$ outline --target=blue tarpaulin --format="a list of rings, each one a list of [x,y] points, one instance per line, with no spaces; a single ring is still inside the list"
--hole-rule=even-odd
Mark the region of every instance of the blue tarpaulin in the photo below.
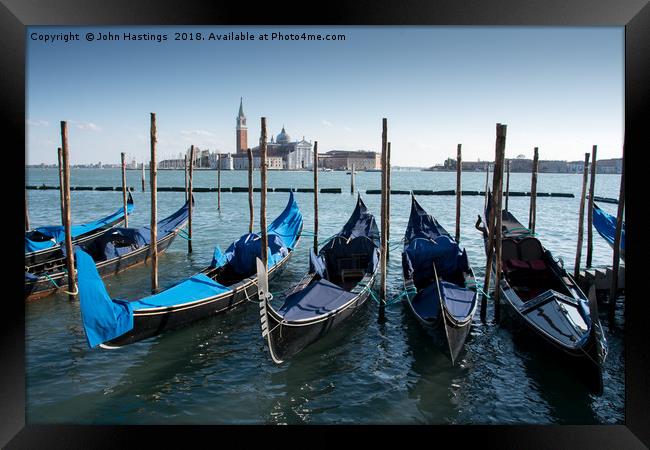
[[[441,281],[438,286],[434,283],[419,291],[413,299],[412,304],[414,308],[421,317],[428,320],[433,320],[437,318],[440,312],[440,305],[438,293],[438,287],[446,308],[450,315],[459,320],[465,319],[471,312],[473,308],[475,299],[475,292],[465,288],[460,287],[452,283]]]
[[[64,226],[59,225],[57,226],[48,226],[40,227],[30,231],[25,234],[25,253],[46,249],[62,243],[65,239],[65,230]],[[124,217],[124,209],[120,208],[114,213],[101,219],[83,224],[71,226],[71,235],[73,239],[85,234],[90,233],[98,229],[118,221]],[[129,193],[129,203],[127,203],[127,211],[130,215],[134,207],[132,199]]]
[[[457,243],[447,236],[441,235],[434,240],[423,238],[417,238],[410,242],[404,251],[406,258],[402,260],[406,265],[406,272],[413,277],[416,284],[420,281],[434,277],[433,263],[435,262],[438,277],[443,278],[451,277],[456,273],[468,270],[467,257],[464,251],[461,251]]]
[[[198,300],[214,297],[230,290],[228,288],[213,280],[204,274],[199,273],[168,288],[157,294],[131,302],[131,306],[135,310],[150,308],[164,307],[189,303]]]
[[[124,334],[133,328],[133,310],[129,302],[120,300],[112,300],[108,294],[96,268],[95,263],[91,257],[77,246],[74,251],[77,268],[77,276],[82,320],[88,344],[91,348]]]
[[[343,305],[357,296],[326,280],[322,279],[312,283],[306,288],[287,297],[282,307],[278,310],[283,316],[284,320],[297,320],[304,319],[328,313]]]
[[[598,232],[609,244],[613,249],[616,229],[616,217],[607,213],[595,204],[594,203],[593,216],[593,224]],[[622,225],[620,247],[622,255],[624,259],[625,243],[625,224],[623,221]]]

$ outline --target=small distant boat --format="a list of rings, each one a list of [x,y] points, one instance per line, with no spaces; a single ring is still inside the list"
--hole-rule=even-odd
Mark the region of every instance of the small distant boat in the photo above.
[[[151,246],[150,226],[138,228],[130,228],[116,227],[108,229],[104,233],[85,244],[78,244],[83,250],[89,254],[96,265],[97,272],[103,277],[110,276],[144,262],[149,258]],[[29,300],[45,297],[67,287],[66,257],[62,254],[60,258],[51,260],[28,268],[25,272],[25,297]],[[157,227],[157,248],[159,253],[164,252],[171,244],[176,236],[186,224],[189,216],[189,200],[178,210],[166,218],[159,221]]]
[[[615,216],[607,213],[594,203],[593,216],[593,224],[597,231],[613,249],[614,247],[617,220]],[[620,247],[620,257],[624,262],[625,258],[625,222],[623,221],[622,225]]]
[[[538,239],[508,211],[502,210],[503,235],[502,240],[502,278],[499,287],[502,301],[506,304],[505,313],[517,323],[521,324],[532,335],[556,348],[577,367],[585,384],[598,393],[602,393],[603,386],[602,369],[607,353],[607,343],[599,319],[595,297],[591,303],[572,277],[553,257],[550,251],[544,248]],[[480,221],[475,225],[483,234],[486,251],[488,237],[486,227],[479,227]],[[489,196],[485,215],[488,216],[491,206],[491,196]]]
[[[30,267],[61,256],[63,243],[65,242],[65,227],[62,225],[44,226],[25,232],[25,266]],[[118,225],[124,221],[124,208],[120,208],[113,214],[97,220],[83,224],[71,226],[72,245],[90,243],[94,239],[103,234],[106,230]],[[134,210],[133,198],[129,191],[127,205],[127,214],[129,214]]]
[[[322,168],[318,171],[325,172],[331,172],[334,170],[330,168]]]
[[[211,264],[196,274],[171,286],[156,294],[136,300],[111,299],[91,257],[78,246],[76,251],[79,293],[82,320],[88,344],[92,348],[98,346],[108,349],[116,348],[157,335],[163,332],[184,326],[206,317],[232,309],[248,301],[257,303],[258,293],[255,258],[261,253],[261,240],[259,234],[247,233],[231,244],[225,253],[216,247]],[[268,226],[268,256],[269,278],[279,275],[287,263],[301,236],[303,217],[291,192],[285,210]]]
[[[269,301],[268,283],[262,261],[257,260],[262,335],[266,341],[273,361],[279,364],[320,339],[355,313],[364,304],[371,293],[379,263],[379,232],[373,215],[369,213],[359,195],[355,210],[340,232],[324,244],[317,255],[310,249],[310,270],[297,285],[291,289],[280,308],[276,310]]]
[[[476,284],[473,270],[469,263],[466,253],[441,225],[420,206],[416,199],[412,195],[411,212],[404,239],[404,249],[402,255],[406,303],[418,321],[432,337],[436,345],[455,362],[469,332],[477,304]]]
[[[380,169],[366,169],[365,172],[382,172],[382,170]]]
[[[352,171],[349,171],[345,173],[348,175],[351,175],[352,173]],[[356,174],[359,172],[355,170],[354,173],[355,174]]]

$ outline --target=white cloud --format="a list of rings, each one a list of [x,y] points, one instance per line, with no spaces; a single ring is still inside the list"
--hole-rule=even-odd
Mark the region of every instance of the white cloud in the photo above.
[[[91,122],[80,122],[73,120],[69,120],[68,122],[73,125],[77,128],[82,130],[97,131],[101,131],[101,127]]]
[[[351,128],[346,126],[347,127],[343,127],[343,130],[347,132],[352,132],[352,129]]]
[[[27,119],[26,122],[28,125],[35,126],[49,126],[49,122],[44,120],[35,120]]]
[[[180,133],[185,136],[196,136],[211,137],[215,136],[214,134],[208,131],[204,130],[196,129],[198,130],[182,130]]]
[[[333,126],[334,125],[330,122],[324,119],[322,119],[321,122],[322,125],[329,127]]]

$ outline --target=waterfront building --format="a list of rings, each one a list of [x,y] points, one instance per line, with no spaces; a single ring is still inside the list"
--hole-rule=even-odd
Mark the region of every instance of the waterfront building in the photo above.
[[[355,151],[336,150],[332,150],[318,155],[319,161],[319,167],[334,170],[351,170],[354,164],[355,170],[369,170],[381,168],[381,155],[372,151],[359,150]]]

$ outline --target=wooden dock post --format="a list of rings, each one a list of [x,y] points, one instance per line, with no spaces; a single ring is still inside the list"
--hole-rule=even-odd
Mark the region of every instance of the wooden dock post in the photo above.
[[[612,281],[610,289],[609,309],[608,311],[609,321],[613,323],[615,316],[616,304],[618,293],[618,284],[620,249],[621,242],[622,226],[624,218],[623,215],[625,200],[625,146],[624,144],[622,160],[622,166],[619,197],[617,215],[617,222],[615,234],[613,253],[612,276]]]
[[[188,220],[188,253],[192,253],[192,227],[193,205],[192,199],[193,189],[193,169],[194,165],[195,149],[194,145],[191,145],[190,152],[189,178],[188,199],[189,197],[188,213],[189,211]]]
[[[386,238],[386,246],[387,244],[386,258],[387,262],[390,258],[390,222],[391,200],[391,142],[387,142],[386,163],[387,168],[386,171]]]
[[[353,162],[352,166],[351,177],[351,186],[350,190],[351,194],[354,194],[355,192],[355,165]]]
[[[577,242],[576,256],[574,268],[574,277],[576,280],[579,278],[580,272],[581,257],[583,241],[584,227],[584,219],[585,201],[589,168],[589,160],[590,154],[585,152],[585,158],[583,170],[583,177],[581,194],[579,212],[579,218]]]
[[[590,184],[588,211],[587,251],[586,260],[586,267],[592,267],[593,242],[593,212],[594,206],[595,184],[595,180],[597,172],[597,145],[592,145],[592,154]]]
[[[505,210],[508,211],[509,205],[509,192],[510,172],[510,159],[507,159],[506,162],[507,177],[506,180],[506,191]]]
[[[313,246],[314,254],[317,255],[318,253],[318,159],[317,154],[318,143],[316,140],[314,143],[313,157],[314,159],[313,167],[314,185],[314,233]]]
[[[184,158],[184,176],[185,186],[184,184],[185,192],[185,200],[187,201],[189,197],[188,196],[188,155],[186,154]]]
[[[502,275],[502,220],[503,198],[503,174],[505,154],[505,149],[507,125],[503,124],[497,124],[497,135],[496,146],[498,158],[498,189],[494,192],[497,195],[496,202],[497,211],[495,229],[495,238],[494,242],[495,248],[495,294],[494,298],[495,318],[495,323],[500,323],[501,312],[500,291],[500,283]]]
[[[64,194],[63,166],[62,157],[62,149],[60,146],[57,150],[58,162],[59,187],[60,195],[60,203],[61,223],[63,226],[65,221],[64,216],[65,214],[64,209],[65,205]]]
[[[62,153],[63,172],[65,213],[64,216],[65,240],[66,256],[66,266],[68,282],[68,291],[69,299],[73,300],[78,293],[75,282],[76,278],[74,256],[71,233],[71,216],[70,193],[70,178],[69,155],[67,125],[67,121],[61,121]]]
[[[382,132],[381,175],[381,226],[380,249],[381,265],[380,288],[380,319],[384,314],[384,309],[386,301],[387,267],[387,245],[386,232],[387,218],[386,219],[387,194],[387,118],[382,118]]]
[[[141,165],[141,184],[142,192],[145,192],[145,165],[144,160]]]
[[[121,152],[121,168],[122,186],[123,198],[124,220],[124,227],[128,227],[128,220],[127,197],[126,174],[126,157],[125,152]]]
[[[537,186],[538,164],[539,158],[538,147],[534,147],[534,155],[532,171],[531,192],[530,206],[529,217],[529,228],[531,233],[535,234],[536,208],[536,198]]]
[[[457,146],[457,159],[456,163],[457,167],[456,186],[456,222],[455,239],[458,244],[460,237],[460,228],[461,206],[462,187],[461,186],[462,160],[461,149],[462,145],[459,143]]]
[[[221,209],[221,200],[220,202],[221,195],[220,197],[221,191],[221,153],[219,153],[218,156],[217,169],[218,181],[217,185],[218,201],[218,210],[220,213]]]
[[[488,188],[489,178],[490,168],[489,163],[486,163],[486,175],[485,184],[484,195],[485,193],[484,200],[484,212],[487,207],[488,195]]]
[[[249,212],[249,233],[253,233],[254,219],[253,193],[253,160],[252,151],[249,147],[247,150],[248,162],[248,190]]]
[[[25,230],[26,232],[29,231],[30,227],[29,219],[28,208],[27,189],[25,189],[25,205],[24,203],[25,211]]]
[[[267,153],[267,140],[266,117],[261,117],[261,131],[260,154],[261,186],[261,201],[260,224],[262,236],[261,249],[261,259],[268,272],[268,256],[267,252],[268,246],[268,242],[266,218],[266,205],[267,183],[267,169],[266,165]]]
[[[150,179],[151,201],[150,236],[150,254],[152,267],[151,276],[151,288],[153,295],[158,291],[158,260],[157,237],[157,174],[156,151],[157,136],[156,123],[156,117],[155,113],[150,113]],[[144,162],[143,164],[143,189],[144,187]]]

